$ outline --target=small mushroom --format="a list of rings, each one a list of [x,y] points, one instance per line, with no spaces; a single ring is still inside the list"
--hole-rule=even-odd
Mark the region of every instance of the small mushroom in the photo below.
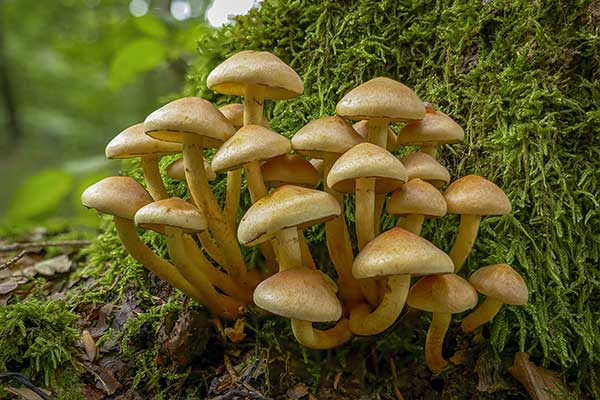
[[[367,141],[368,141],[368,128],[369,120],[363,120],[353,124],[352,127],[357,133]],[[386,149],[391,152],[397,150],[396,141],[396,135],[390,127],[388,127],[387,132],[387,138]]]
[[[420,234],[423,222],[425,217],[433,218],[446,216],[447,207],[443,196],[434,186],[418,178],[409,181],[405,185],[393,192],[388,205],[388,213],[394,215],[401,217],[406,217],[405,219],[399,218],[397,226],[401,227],[417,235]]]
[[[523,305],[527,304],[529,295],[527,286],[520,274],[513,269],[510,265],[504,264],[497,264],[483,267],[472,274],[469,281],[476,290],[486,296],[485,301],[462,321],[461,327],[464,332],[470,332],[482,325],[491,321],[501,308],[503,304],[516,305]]]
[[[230,122],[234,127],[237,130],[244,126],[244,109],[242,104],[238,103],[233,103],[220,107],[219,110]],[[258,124],[266,128],[270,128],[269,122],[267,120],[263,115]]]
[[[179,159],[172,162],[167,166],[166,171],[167,176],[172,179],[177,180],[186,180],[185,172],[185,168],[184,164],[183,159]],[[216,175],[208,162],[204,159],[204,165],[206,173],[207,178],[209,182],[216,180]]]
[[[401,163],[402,162],[406,169],[409,180],[419,178],[429,183],[438,188],[447,184],[450,180],[450,175],[447,169],[443,166],[434,158],[428,154],[421,152],[414,152],[400,158]]]
[[[298,155],[290,154],[286,154],[269,159],[261,165],[261,171],[265,185],[268,187],[277,187],[288,184],[312,188],[316,188],[320,182],[320,177],[318,172],[311,163]]]

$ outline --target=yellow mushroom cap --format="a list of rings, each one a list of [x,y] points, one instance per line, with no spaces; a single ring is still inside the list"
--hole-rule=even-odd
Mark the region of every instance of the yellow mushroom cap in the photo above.
[[[233,125],[236,130],[244,125],[243,120],[243,105],[239,103],[233,103],[220,107],[219,110],[229,121]],[[263,115],[260,125],[269,128],[269,124]]]
[[[484,178],[476,175],[468,175],[451,183],[444,193],[448,209],[448,213],[454,214],[485,215],[504,215],[510,213],[511,209],[511,205],[510,201],[506,195],[498,186]]]
[[[182,151],[182,147],[180,143],[174,143],[166,142],[154,139],[145,134],[143,122],[125,129],[112,139],[106,147],[105,152],[106,157],[110,159],[120,159],[136,157],[140,157],[152,155],[159,156],[178,153]]]
[[[246,92],[246,87],[252,85],[264,88],[264,98],[271,99],[288,99],[296,97],[303,93],[304,87],[302,80],[293,69],[272,53],[246,50],[235,54],[227,59],[211,71],[207,79],[208,88],[217,92],[230,95],[244,96]]]
[[[195,97],[186,97],[171,102],[151,113],[144,122],[144,128],[147,135],[159,140],[182,143],[186,134],[196,135],[202,137],[204,147],[218,147],[233,135],[234,131],[233,126],[213,104],[206,100]]]
[[[253,297],[255,304],[261,308],[275,314],[288,318],[314,322],[325,322],[336,321],[341,318],[342,308],[330,284],[326,282],[320,272],[303,267],[299,267],[283,271],[275,274],[261,282],[255,289]]]
[[[370,80],[353,89],[344,96],[338,103],[336,107],[336,113],[341,116],[354,120],[373,119],[377,118],[389,120],[391,122],[402,121],[419,120],[425,118],[425,108],[422,101],[419,98],[409,87],[395,80],[383,77],[379,77]]]
[[[381,234],[367,244],[358,255],[353,263],[352,272],[357,279],[401,274],[418,275],[441,274],[452,272],[454,268],[453,262],[447,254],[425,239],[401,228],[394,228]]]
[[[393,193],[388,204],[388,213],[394,215],[422,215],[430,217],[442,217],[446,214],[447,208],[445,200],[442,194],[432,185],[418,178],[410,181],[395,191]]]
[[[473,273],[470,278],[469,281],[477,291],[487,296],[498,300],[505,304],[516,305],[522,305],[527,304],[529,295],[527,286],[520,274],[513,269],[510,265],[504,264],[497,264],[483,267]]]
[[[243,217],[238,228],[238,241],[247,246],[252,246],[266,241],[273,237],[276,233],[287,228],[294,227],[303,228],[321,223],[339,216],[341,212],[340,206],[336,199],[326,192],[290,185],[286,185],[278,188],[252,205]]]
[[[353,129],[362,137],[366,140],[368,140],[368,120],[362,120],[352,125]],[[387,136],[387,140],[386,149],[391,152],[397,150],[396,140],[396,136],[392,129],[388,126],[387,132],[388,132]]]
[[[82,204],[86,207],[96,209],[98,212],[130,220],[133,220],[136,212],[142,207],[154,201],[147,191],[136,181],[133,178],[124,176],[117,176],[105,178],[87,188],[83,193],[81,197]]]
[[[464,278],[452,273],[450,274],[425,276],[416,282],[410,289],[407,299],[407,303],[412,307],[428,312],[456,314],[477,306],[478,296],[474,288]]]
[[[298,155],[285,154],[266,161],[261,167],[261,171],[265,185],[269,187],[277,187],[288,184],[313,188],[319,185],[320,179],[319,173],[311,163]]]
[[[141,208],[136,212],[134,220],[136,224],[146,229],[150,229],[162,232],[164,226],[169,226],[181,229],[188,233],[197,232],[201,232],[207,228],[207,222],[203,213],[193,205],[177,197],[173,197],[166,199],[157,201],[149,204]]]
[[[420,152],[414,152],[400,158],[400,160],[406,168],[409,180],[419,178],[432,184],[433,186],[438,187],[445,185],[450,181],[450,176],[448,170],[443,166],[433,157],[426,153]]]
[[[185,172],[185,168],[183,159],[179,159],[174,161],[167,166],[166,173],[169,178],[173,179],[182,180],[186,180]],[[211,166],[205,159],[204,162],[204,166],[206,174],[208,181],[212,181],[216,179],[216,175]]]
[[[262,161],[291,152],[291,145],[289,139],[267,128],[257,125],[246,125],[238,130],[234,135],[221,146],[213,158],[211,165],[214,172],[219,172],[233,170],[240,168],[245,164],[254,161]]]
[[[406,171],[403,165],[395,156],[379,146],[369,143],[362,143],[353,147],[337,159],[333,165],[327,177],[327,183],[334,191],[345,193],[351,193],[355,191],[355,181],[359,178],[376,178],[375,191],[379,194],[391,192],[400,187],[407,179]]]
[[[336,116],[327,116],[311,121],[300,129],[293,137],[291,141],[293,149],[298,153],[309,157],[321,159],[336,158],[347,151],[354,146],[365,141],[352,127],[347,121],[340,117]]]
[[[401,130],[398,135],[397,140],[398,145],[421,145],[436,146],[444,144],[460,143],[464,141],[464,130],[451,118],[442,112],[436,111],[430,103],[426,103],[426,115],[422,120],[408,122]]]

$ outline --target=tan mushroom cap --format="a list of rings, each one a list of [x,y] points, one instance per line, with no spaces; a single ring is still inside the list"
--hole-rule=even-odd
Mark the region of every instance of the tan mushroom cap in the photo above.
[[[425,276],[416,282],[410,289],[407,299],[407,303],[412,307],[428,312],[456,314],[477,306],[478,296],[474,288],[464,279],[458,275],[452,273],[450,274]]]
[[[368,120],[362,120],[352,125],[353,129],[362,137],[366,140],[368,140]],[[396,135],[390,127],[388,127],[387,141],[386,148],[389,151],[393,151],[397,149],[396,139]]]
[[[179,159],[174,161],[167,166],[166,173],[169,178],[173,179],[182,180],[186,180],[185,172],[185,168],[183,159]],[[204,160],[204,166],[206,174],[208,181],[212,181],[216,179],[216,175],[208,161]]]
[[[117,176],[115,177],[107,177],[87,188],[83,193],[81,197],[82,204],[86,207],[96,209],[98,212],[130,220],[133,220],[136,212],[142,207],[152,202],[153,200],[149,193],[136,181],[133,178],[124,176]]]
[[[445,274],[454,270],[453,262],[447,254],[425,239],[401,228],[393,228],[381,234],[367,244],[358,255],[353,263],[352,272],[357,279],[391,275],[407,274],[415,275]]]
[[[326,192],[290,185],[285,185],[274,190],[268,195],[262,198],[252,205],[243,217],[238,228],[238,241],[247,246],[253,246],[271,239],[276,233],[290,227],[303,228],[321,223],[339,216],[341,212],[340,206],[336,199]]]
[[[277,187],[288,184],[312,188],[318,186],[320,181],[320,175],[313,165],[308,161],[298,155],[286,154],[270,159],[260,166],[264,182],[269,187]]]
[[[244,96],[246,92],[246,87],[252,85],[264,88],[264,99],[288,99],[296,97],[303,93],[304,87],[302,80],[294,70],[271,52],[262,52],[247,50],[235,54],[227,59],[210,72],[207,81],[208,88],[217,92],[230,95]]]
[[[467,175],[451,183],[445,191],[443,196],[446,200],[448,209],[448,213],[454,214],[485,215],[504,215],[510,213],[512,208],[510,201],[506,195],[498,186],[484,178],[476,175]]]
[[[429,217],[442,217],[446,214],[447,208],[445,200],[442,194],[432,185],[418,178],[409,181],[405,185],[393,192],[387,207],[388,213],[394,215],[423,215]]]
[[[438,187],[445,185],[450,181],[450,175],[447,169],[442,165],[433,157],[426,153],[420,152],[414,152],[400,158],[400,160],[406,168],[409,180],[419,178],[432,184],[433,186]]]
[[[303,267],[299,267],[279,272],[263,281],[256,287],[253,297],[255,304],[261,308],[275,314],[288,318],[314,322],[325,322],[336,321],[341,318],[342,308],[330,284],[326,282],[321,272]]]
[[[147,135],[159,140],[182,143],[186,134],[196,135],[202,137],[204,147],[218,147],[233,135],[235,131],[232,125],[218,109],[210,101],[195,97],[186,97],[171,102],[151,113],[144,122],[144,128]]]
[[[108,159],[122,159],[127,158],[148,156],[152,155],[159,156],[178,153],[182,151],[182,147],[180,143],[174,143],[166,142],[154,139],[145,134],[143,122],[129,127],[122,131],[109,142],[105,150],[105,154]]]
[[[324,170],[324,161],[321,159],[317,159],[316,158],[309,160],[309,161],[317,171],[320,177],[321,175],[322,177]]]
[[[392,154],[378,145],[367,143],[362,143],[355,146],[339,157],[332,167],[327,177],[327,183],[333,190],[343,193],[353,193],[355,190],[355,181],[359,178],[376,178],[375,192],[379,194],[391,192],[400,187],[407,179],[406,170],[400,161]]]
[[[389,120],[391,122],[417,120],[425,118],[425,108],[422,101],[419,98],[409,87],[395,80],[383,77],[379,77],[370,80],[353,89],[344,96],[338,103],[336,107],[336,113],[341,116],[354,120],[359,120],[380,118]]]
[[[336,158],[347,151],[354,146],[365,141],[352,127],[347,121],[340,117],[336,116],[327,116],[312,121],[301,128],[292,138],[292,146],[295,151],[300,154],[308,157],[321,159]]]
[[[177,197],[174,197],[157,201],[149,204],[139,209],[135,215],[134,223],[146,229],[150,229],[161,232],[163,231],[163,226],[168,226],[183,229],[186,233],[201,232],[207,228],[207,222],[203,213],[193,205]]]
[[[510,265],[504,264],[497,264],[483,267],[473,273],[470,278],[469,281],[477,291],[487,296],[498,300],[505,304],[514,305],[522,305],[527,304],[529,295],[527,286],[520,274],[513,269]]]
[[[229,121],[233,125],[236,130],[244,125],[243,120],[243,105],[239,103],[233,103],[220,107],[219,110]],[[263,115],[260,125],[269,128],[269,123]]]
[[[240,168],[245,164],[254,161],[262,161],[291,152],[291,145],[289,139],[267,128],[257,125],[246,125],[238,130],[234,135],[221,146],[214,156],[211,164],[213,171],[218,172],[233,170]]]
[[[464,131],[453,119],[440,111],[436,111],[430,103],[425,103],[426,113],[425,117],[421,120],[408,122],[401,130],[398,135],[397,140],[398,145],[421,145],[436,146],[446,144],[460,143],[464,141]]]

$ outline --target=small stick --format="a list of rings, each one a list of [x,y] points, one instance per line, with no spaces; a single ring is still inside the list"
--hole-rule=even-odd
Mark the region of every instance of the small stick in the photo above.
[[[397,371],[395,363],[392,357],[389,360],[390,364],[390,368],[392,373],[392,384],[394,393],[397,399],[398,400],[405,400],[398,387],[397,382]]]
[[[14,257],[1,264],[0,265],[0,270],[7,268],[14,264],[22,258],[29,253],[33,252],[33,250],[29,249],[31,250],[23,250],[20,252]]]
[[[51,400],[53,399],[42,390],[34,385],[28,378],[21,374],[12,372],[7,372],[5,373],[0,373],[0,379],[13,379],[19,382],[25,386],[39,396],[44,400]]]
[[[42,247],[83,247],[91,244],[91,240],[66,240],[64,241],[51,241],[31,242],[27,242],[15,243],[7,245],[0,246],[0,252],[7,252],[20,250],[37,248]]]

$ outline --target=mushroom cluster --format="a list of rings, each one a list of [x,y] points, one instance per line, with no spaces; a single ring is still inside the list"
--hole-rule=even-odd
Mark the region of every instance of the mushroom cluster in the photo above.
[[[302,346],[325,350],[349,342],[355,336],[375,335],[391,327],[406,305],[433,313],[425,347],[427,365],[436,374],[449,364],[442,356],[443,340],[454,315],[477,306],[479,292],[488,296],[479,308],[462,320],[462,329],[469,333],[492,319],[504,304],[525,305],[529,290],[517,272],[507,264],[482,267],[467,281],[458,274],[474,244],[482,216],[509,214],[512,208],[506,195],[493,183],[480,176],[469,175],[450,183],[450,174],[435,157],[440,146],[464,141],[464,132],[456,122],[429,103],[423,103],[409,87],[393,79],[377,77],[349,91],[337,104],[336,115],[311,120],[290,139],[272,130],[263,112],[264,100],[294,99],[305,91],[302,80],[295,71],[270,52],[242,51],[225,60],[208,75],[207,84],[212,91],[243,98],[243,104],[231,104],[218,109],[204,98],[188,97],[172,101],[150,114],[144,122],[128,128],[115,137],[106,148],[107,158],[140,157],[146,188],[129,177],[109,177],[89,187],[82,195],[83,205],[113,216],[118,236],[129,253],[145,267],[203,305],[218,318],[237,319],[251,303],[269,312],[290,319],[293,333]],[[424,218],[439,218],[449,214],[460,214],[459,232],[448,255],[420,235]],[[322,272],[312,256],[302,229],[324,223],[328,253],[336,272],[335,280]],[[167,176],[187,182],[188,200],[168,196],[157,164],[161,156],[182,153],[182,158],[167,166]],[[140,238],[136,226],[165,234],[170,262],[156,255]],[[344,209],[346,195],[354,198],[357,243],[352,243]],[[241,246],[258,246],[265,262],[249,271]],[[226,174],[227,192],[220,203],[209,184],[218,174]],[[382,213],[399,217],[396,227],[380,234]],[[402,146],[420,146],[420,150],[399,158],[391,152]],[[247,210],[239,210],[242,188],[248,189],[252,204]],[[331,323],[329,329],[317,329],[312,323]],[[397,136],[389,124],[403,124]],[[205,159],[208,149],[217,149],[210,161]]]

